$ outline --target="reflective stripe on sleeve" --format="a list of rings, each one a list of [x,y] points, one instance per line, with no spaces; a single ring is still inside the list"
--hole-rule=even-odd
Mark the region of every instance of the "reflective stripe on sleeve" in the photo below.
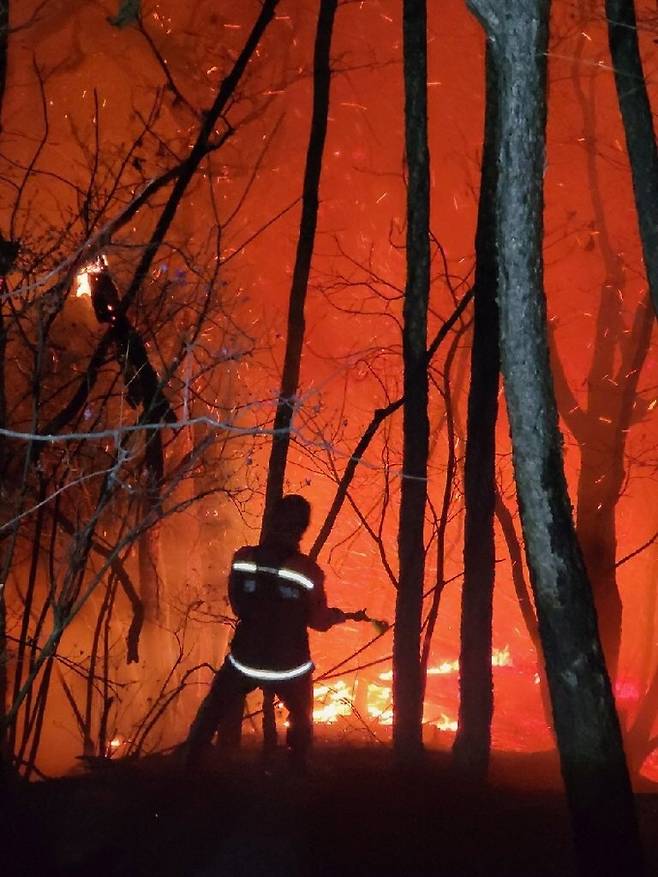
[[[244,572],[256,572],[258,568],[257,564],[252,562],[246,561],[235,561],[232,566],[233,570]]]
[[[238,671],[251,678],[266,681],[281,681],[296,678],[305,674],[313,669],[313,662],[309,661],[294,668],[287,670],[277,671],[250,667],[241,663],[232,654],[228,654],[228,659]]]
[[[291,569],[285,568],[277,568],[266,566],[260,566],[254,562],[244,561],[235,561],[232,566],[235,571],[252,573],[261,572],[275,575],[288,581],[291,581],[307,590],[313,590],[315,586],[313,581],[308,577],[303,574]]]
[[[278,576],[282,578],[300,585],[308,590],[314,590],[314,584],[312,580],[306,576],[296,571],[285,568],[278,569]]]

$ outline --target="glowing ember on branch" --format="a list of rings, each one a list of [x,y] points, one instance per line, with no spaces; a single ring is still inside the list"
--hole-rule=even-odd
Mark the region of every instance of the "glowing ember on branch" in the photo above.
[[[89,275],[99,274],[108,264],[106,257],[103,255],[83,267],[76,276],[76,297],[91,297],[91,287],[89,279]]]
[[[116,735],[106,744],[105,757],[108,758],[112,758],[118,755],[127,742],[122,736]]]

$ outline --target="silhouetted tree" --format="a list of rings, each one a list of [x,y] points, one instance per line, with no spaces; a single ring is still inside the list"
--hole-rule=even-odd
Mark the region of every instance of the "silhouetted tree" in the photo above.
[[[462,590],[459,723],[454,745],[455,758],[474,780],[481,781],[486,778],[491,744],[491,724],[493,713],[492,632],[493,597],[495,570],[494,512],[496,492],[495,453],[495,432],[498,408],[499,372],[497,282],[497,262],[495,240],[495,204],[499,140],[498,101],[499,86],[494,54],[487,48],[485,64],[486,92],[484,135],[476,243],[476,260],[474,294],[474,325],[471,355],[471,381],[469,390],[464,485],[465,518],[464,545],[464,577]]]
[[[631,168],[638,222],[646,272],[654,311],[658,318],[658,152],[653,122],[653,116],[646,85],[640,53],[634,0],[606,0],[605,5],[610,52],[614,71],[616,88]]]
[[[551,332],[553,371],[561,415],[579,446],[580,466],[578,479],[576,529],[595,597],[599,630],[609,673],[613,681],[616,677],[622,636],[623,607],[617,579],[617,508],[628,474],[626,444],[630,428],[647,416],[646,404],[637,393],[640,376],[647,356],[653,325],[653,311],[642,304],[636,311],[632,328],[628,331],[623,315],[623,295],[627,274],[623,256],[610,231],[599,165],[596,96],[595,87],[596,71],[582,64],[588,38],[584,32],[589,11],[584,7],[576,25],[579,33],[571,67],[576,103],[582,115],[582,140],[585,151],[587,181],[593,213],[592,243],[601,257],[604,275],[601,283],[592,347],[592,356],[586,386],[585,400],[580,402],[571,390],[557,348],[557,332]]]
[[[263,534],[268,529],[275,504],[282,495],[292,420],[294,415],[298,388],[305,328],[304,311],[316,234],[319,200],[319,189],[329,109],[331,74],[330,51],[337,0],[321,0],[315,40],[313,67],[313,104],[302,194],[302,211],[289,303],[286,345],[281,382],[274,421],[272,444],[267,473],[267,480],[262,527]]]
[[[540,0],[469,0],[469,5],[482,22],[497,61],[500,80],[500,138],[496,226],[497,230],[501,358],[512,438],[515,474],[530,575],[536,602],[564,781],[572,816],[580,869],[586,874],[642,873],[641,852],[633,800],[614,700],[599,641],[592,592],[576,537],[562,461],[561,440],[550,371],[543,286],[542,222],[549,1]]]
[[[425,0],[405,0],[403,10],[406,160],[408,169],[406,258],[407,274],[403,313],[404,400],[403,407],[403,455],[398,544],[399,556],[399,584],[397,592],[393,654],[393,694],[394,704],[393,737],[395,753],[403,760],[414,760],[422,750],[422,688],[420,661],[420,633],[425,561],[424,526],[427,495],[427,464],[429,441],[427,356],[427,314],[430,278],[429,217],[429,153],[427,141],[427,45]]]

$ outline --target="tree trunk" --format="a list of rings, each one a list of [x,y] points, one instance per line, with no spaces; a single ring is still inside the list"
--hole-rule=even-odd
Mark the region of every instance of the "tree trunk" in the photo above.
[[[3,720],[7,706],[8,684],[7,670],[8,654],[6,634],[6,611],[5,582],[0,582],[0,727],[4,727]],[[0,0],[0,133],[3,129],[2,112],[6,83],[9,29],[9,0]],[[3,312],[3,303],[0,299],[0,426],[6,427],[5,366],[6,340],[6,331]],[[10,269],[17,252],[17,246],[10,241],[6,241],[0,232],[0,294],[5,292],[5,278]],[[2,783],[4,768],[8,755],[5,751],[4,734],[0,739],[0,783]],[[6,454],[6,444],[4,438],[0,438],[0,477],[4,477]]]
[[[613,696],[599,641],[592,593],[577,540],[564,473],[558,420],[549,364],[542,261],[543,188],[549,0],[470,0],[470,5],[483,22],[499,67],[501,136],[496,220],[498,254],[501,361],[513,444],[514,467],[527,555],[546,663],[563,776],[571,812],[580,867],[583,874],[641,874],[642,859],[632,794]]]
[[[319,189],[329,109],[331,73],[330,64],[330,51],[337,0],[321,0],[314,50],[313,108],[303,187],[301,220],[289,302],[286,348],[281,382],[273,428],[274,432],[268,468],[266,491],[261,536],[266,533],[272,522],[272,515],[277,502],[282,496],[292,420],[295,409],[305,328],[304,312],[316,232],[319,201]]]
[[[495,432],[498,409],[499,370],[497,284],[497,262],[495,244],[495,199],[497,176],[496,158],[498,149],[498,80],[494,54],[486,48],[486,104],[476,247],[474,327],[471,358],[471,379],[468,402],[464,489],[465,507],[464,576],[462,593],[459,722],[453,750],[456,761],[473,781],[486,781],[491,745],[491,724],[493,715],[492,632],[493,596],[495,569],[494,516],[496,491],[495,476]]]
[[[617,92],[631,167],[634,193],[644,260],[654,312],[658,317],[658,156],[651,109],[641,61],[637,31],[635,9],[633,0],[606,0],[605,5],[610,50]]]
[[[403,312],[404,399],[403,410],[403,465],[398,540],[399,562],[399,584],[397,593],[393,650],[393,740],[395,753],[401,761],[414,761],[422,751],[422,690],[420,664],[420,637],[425,558],[424,523],[427,494],[427,463],[429,442],[428,399],[428,381],[426,363],[427,323],[430,271],[429,236],[429,154],[427,142],[427,61],[425,0],[405,0],[403,10],[406,156],[408,168],[407,219],[407,276]]]
[[[513,518],[502,497],[497,490],[495,512],[507,546],[511,564],[512,580],[522,616],[529,636],[535,650],[537,658],[537,672],[542,706],[547,726],[554,735],[551,704],[542,646],[537,620],[525,579],[523,568],[521,543],[518,538]]]

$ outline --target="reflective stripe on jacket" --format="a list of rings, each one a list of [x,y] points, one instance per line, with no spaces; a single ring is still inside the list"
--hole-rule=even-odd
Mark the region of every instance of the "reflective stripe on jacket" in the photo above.
[[[284,545],[268,544],[257,546],[245,546],[234,554],[229,582],[229,596],[232,608],[238,619],[236,631],[231,644],[229,660],[238,670],[253,678],[265,681],[294,678],[312,670],[307,627],[326,630],[334,624],[342,613],[327,606],[323,571],[307,556]]]

